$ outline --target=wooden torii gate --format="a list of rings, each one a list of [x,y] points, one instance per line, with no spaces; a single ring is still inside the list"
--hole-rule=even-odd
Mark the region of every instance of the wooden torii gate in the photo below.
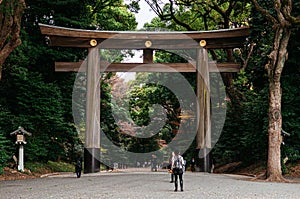
[[[55,71],[60,72],[77,72],[81,66],[86,67],[87,75],[87,93],[86,112],[91,113],[95,109],[97,114],[86,114],[86,120],[85,152],[84,157],[84,173],[91,173],[98,172],[100,167],[99,157],[100,151],[100,86],[97,78],[99,77],[101,72],[175,72],[197,72],[197,96],[200,104],[199,121],[199,126],[197,134],[197,148],[202,150],[211,149],[211,128],[210,109],[209,76],[209,72],[238,72],[240,68],[240,63],[209,63],[207,57],[207,49],[232,49],[242,47],[246,39],[249,35],[249,28],[226,29],[210,31],[169,32],[129,31],[104,31],[73,29],[42,24],[39,24],[41,33],[49,38],[50,44],[52,46],[87,48],[89,51],[87,62],[55,62]],[[111,39],[108,45],[101,45],[101,49],[134,49],[143,50],[143,63],[112,63],[107,66],[106,62],[100,61],[100,52],[95,47],[107,39]],[[171,50],[176,49],[196,49],[197,53],[196,67],[190,63],[153,63],[153,51],[157,49]],[[209,159],[207,155],[204,159],[204,167],[203,171],[209,172]],[[185,45],[184,41],[188,38],[197,41],[190,45]],[[210,64],[216,64],[217,70],[209,65]],[[117,35],[123,35],[121,37],[112,38]]]

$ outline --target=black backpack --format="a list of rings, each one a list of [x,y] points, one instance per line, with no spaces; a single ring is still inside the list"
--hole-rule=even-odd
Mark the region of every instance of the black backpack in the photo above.
[[[179,156],[174,162],[174,163],[173,167],[177,169],[181,168],[179,167],[182,166],[180,160]]]

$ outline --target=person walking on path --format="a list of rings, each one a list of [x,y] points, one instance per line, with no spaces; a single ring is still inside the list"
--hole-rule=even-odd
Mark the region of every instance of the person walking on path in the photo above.
[[[179,151],[175,151],[175,155],[173,159],[172,160],[172,168],[171,168],[175,177],[175,193],[178,189],[178,176],[179,178],[181,191],[183,191],[183,171],[184,161],[183,157],[179,154]]]
[[[173,183],[174,181],[174,175],[172,171],[172,162],[174,158],[175,154],[176,153],[172,152],[171,153],[169,160],[169,171],[171,174],[171,179],[170,183]]]
[[[83,162],[82,157],[79,153],[76,158],[75,167],[75,171],[77,178],[80,178],[81,177],[82,167],[82,160]]]

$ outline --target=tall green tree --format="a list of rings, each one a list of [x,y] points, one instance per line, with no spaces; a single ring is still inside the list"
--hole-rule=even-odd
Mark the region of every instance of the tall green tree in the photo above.
[[[292,29],[300,25],[300,18],[294,17],[292,12],[293,4],[293,0],[276,0],[269,2],[272,8],[264,8],[265,4],[262,2],[255,0],[252,1],[256,9],[266,18],[274,33],[272,47],[268,55],[268,60],[265,66],[268,75],[269,85],[269,113],[268,136],[269,145],[268,150],[268,159],[266,177],[268,181],[283,181],[281,166],[281,148],[282,138],[281,134],[282,130],[282,124],[281,103],[282,95],[281,82],[280,82],[283,69],[288,58],[288,53],[287,49],[291,35]]]

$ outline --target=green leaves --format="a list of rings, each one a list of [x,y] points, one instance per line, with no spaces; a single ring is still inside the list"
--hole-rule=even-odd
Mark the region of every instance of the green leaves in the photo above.
[[[2,174],[3,170],[3,169],[7,164],[8,160],[12,158],[11,153],[9,153],[8,148],[9,144],[9,140],[7,140],[5,136],[4,136],[2,132],[0,132],[0,175]]]
[[[1,176],[4,167],[7,166],[8,162],[8,161],[12,160],[13,151],[14,148],[12,147],[15,140],[12,140],[15,138],[9,139],[8,138],[10,131],[8,130],[10,130],[9,126],[11,125],[10,123],[12,116],[9,111],[5,110],[5,109],[1,104],[0,106],[0,125],[1,123],[0,130],[0,174]]]
[[[51,83],[44,83],[42,77],[37,73],[33,73],[24,68],[15,68],[11,74],[10,79],[13,83],[9,85],[6,89],[17,91],[15,92],[8,93],[7,98],[10,99],[7,103],[15,116],[14,121],[14,126],[22,126],[27,130],[32,133],[32,137],[28,137],[28,145],[27,143],[28,151],[28,159],[36,161],[47,161],[49,158],[55,160],[61,152],[65,150],[63,147],[64,143],[71,141],[67,138],[75,135],[69,134],[68,128],[74,129],[65,124],[64,114],[62,98],[61,94],[57,86]],[[56,137],[60,143],[56,147]],[[55,150],[51,150],[52,146]],[[43,150],[38,148],[43,147]]]

